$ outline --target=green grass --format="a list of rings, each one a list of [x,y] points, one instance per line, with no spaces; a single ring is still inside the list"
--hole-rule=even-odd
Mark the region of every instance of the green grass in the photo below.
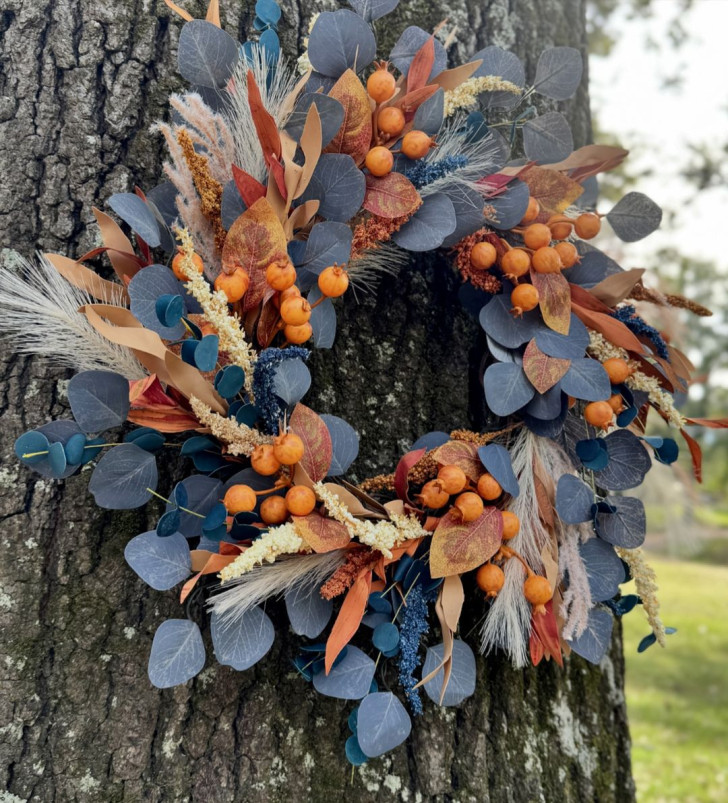
[[[639,607],[624,619],[627,699],[633,746],[633,766],[639,801],[643,803],[710,803],[728,800],[728,567],[659,559],[650,557],[650,562],[656,570],[660,587],[661,614],[665,624],[678,628],[678,633],[668,637],[665,650],[656,645],[640,655],[635,651],[640,640],[650,630]]]

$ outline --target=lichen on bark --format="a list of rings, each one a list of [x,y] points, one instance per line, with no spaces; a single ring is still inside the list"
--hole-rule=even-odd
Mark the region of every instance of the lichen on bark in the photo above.
[[[408,745],[352,774],[343,753],[349,704],[316,695],[290,667],[295,647],[280,607],[271,606],[279,635],[270,654],[253,670],[240,674],[210,661],[201,675],[186,686],[160,692],[148,684],[146,662],[154,630],[164,618],[183,616],[173,595],[147,590],[122,561],[124,544],[152,523],[148,512],[110,513],[96,509],[87,491],[88,471],[60,485],[34,477],[12,458],[12,441],[24,430],[68,413],[61,386],[65,375],[48,363],[2,354],[0,505],[3,557],[0,563],[0,625],[3,631],[0,697],[0,784],[7,800],[56,801],[334,801],[632,801],[620,636],[601,670],[572,657],[563,672],[553,665],[515,672],[501,657],[480,658],[477,695],[456,711],[427,706]],[[165,97],[181,83],[174,69],[179,23],[160,0],[6,0],[0,18],[0,221],[3,243],[30,257],[37,248],[77,255],[98,244],[90,210],[114,192],[155,183],[163,156],[161,143],[146,130],[165,111]],[[363,433],[358,475],[387,470],[409,441],[429,429],[479,424],[481,392],[475,370],[482,354],[476,323],[458,306],[456,279],[443,258],[429,257],[382,282],[380,293],[343,305],[336,349],[313,359],[315,405],[348,418]],[[585,47],[583,0],[453,0],[403,0],[394,16],[376,24],[385,52],[406,24],[431,28],[446,17],[459,26],[453,59],[460,62],[488,43],[508,47],[524,58],[531,76],[540,50],[553,43]],[[289,53],[300,48],[312,12],[337,5],[283,0],[282,42]],[[253,1],[221,0],[225,24],[242,36],[253,20]],[[578,144],[589,139],[586,81],[568,110]],[[205,6],[198,0],[182,4],[199,17]]]

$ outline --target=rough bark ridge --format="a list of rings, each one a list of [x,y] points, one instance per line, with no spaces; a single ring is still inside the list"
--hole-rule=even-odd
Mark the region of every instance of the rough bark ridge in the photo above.
[[[150,593],[124,565],[122,552],[127,539],[146,528],[144,511],[115,516],[96,509],[86,491],[87,473],[60,485],[33,478],[10,454],[18,433],[65,413],[64,376],[47,363],[14,358],[3,351],[1,508],[3,558],[0,564],[0,625],[3,629],[0,700],[2,801],[268,801],[287,800],[632,801],[620,639],[600,670],[572,658],[563,672],[552,666],[516,673],[500,659],[481,660],[478,695],[459,710],[429,711],[416,725],[410,746],[353,774],[343,756],[345,714],[352,705],[319,697],[288,669],[292,647],[282,630],[268,658],[253,671],[237,674],[212,664],[188,686],[160,693],[147,684],[146,659],[154,630],[163,617],[181,615],[173,594]],[[0,19],[0,207],[4,245],[29,256],[36,248],[77,254],[96,244],[89,206],[137,183],[150,187],[162,159],[161,146],[146,130],[164,112],[163,99],[179,83],[174,66],[179,25],[160,0],[49,0],[34,3],[6,0]],[[480,356],[476,327],[454,300],[455,278],[432,258],[417,270],[408,269],[358,306],[347,302],[335,352],[316,358],[317,408],[346,416],[363,434],[359,474],[388,470],[406,440],[429,429],[465,425],[475,417],[482,391],[468,379]],[[404,0],[398,12],[377,27],[386,48],[408,23],[430,27],[446,16],[460,27],[455,56],[459,61],[488,43],[518,51],[532,71],[540,49],[553,43],[584,47],[583,0]],[[290,51],[300,46],[311,13],[322,5],[284,0],[283,45]],[[586,82],[569,110],[578,145],[590,136]],[[227,27],[243,32],[252,20],[252,2],[221,2]],[[202,3],[187,3],[193,13],[202,14]]]

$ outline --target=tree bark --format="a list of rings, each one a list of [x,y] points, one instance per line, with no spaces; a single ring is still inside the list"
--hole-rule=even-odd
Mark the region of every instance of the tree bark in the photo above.
[[[633,801],[620,634],[600,669],[571,656],[564,671],[551,664],[516,672],[501,657],[480,658],[477,694],[456,710],[427,705],[408,745],[352,773],[343,755],[348,704],[319,696],[290,667],[295,644],[274,605],[279,634],[272,650],[257,668],[240,674],[213,662],[188,685],[161,692],[150,686],[145,668],[153,633],[164,617],[181,615],[174,594],[149,591],[124,564],[123,550],[128,539],[151,525],[146,512],[111,513],[96,509],[87,491],[88,472],[60,484],[39,479],[14,461],[11,444],[22,431],[68,413],[62,373],[46,362],[15,357],[4,350],[0,409],[3,464],[0,474],[3,558],[0,562],[0,624],[3,634],[0,697],[0,772],[3,801],[358,801]],[[181,83],[175,68],[179,22],[160,0],[6,0],[0,19],[0,216],[3,245],[30,257],[37,248],[77,255],[98,244],[90,209],[114,192],[156,183],[163,157],[161,142],[146,129],[165,113],[165,97]],[[430,257],[381,284],[380,293],[343,305],[336,349],[314,357],[314,408],[343,416],[361,431],[363,452],[355,466],[359,477],[390,469],[407,443],[428,430],[478,425],[483,392],[474,379],[483,349],[476,323],[458,305],[456,278],[443,259]],[[384,54],[408,23],[430,28],[447,16],[460,30],[451,56],[457,64],[488,43],[512,49],[525,60],[529,77],[544,46],[569,44],[585,51],[584,0],[404,0],[397,12],[376,25]],[[289,53],[300,49],[312,13],[323,4],[284,0],[280,36]],[[567,108],[578,146],[590,138],[587,81]],[[253,20],[252,2],[221,2],[224,25],[243,36]],[[192,14],[203,16],[202,2],[186,3]]]

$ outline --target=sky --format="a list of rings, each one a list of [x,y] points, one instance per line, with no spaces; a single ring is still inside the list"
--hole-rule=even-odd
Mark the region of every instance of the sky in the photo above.
[[[622,145],[632,151],[629,158],[636,167],[654,169],[655,176],[640,179],[638,188],[664,207],[679,210],[674,225],[662,228],[642,242],[624,247],[623,264],[639,265],[642,257],[665,246],[689,244],[689,252],[714,261],[720,273],[728,278],[728,256],[724,236],[728,231],[728,186],[705,191],[696,198],[694,186],[688,184],[678,173],[688,159],[688,143],[710,142],[718,146],[728,139],[728,92],[725,77],[728,72],[728,0],[696,0],[694,7],[680,16],[688,37],[686,42],[677,52],[666,39],[669,25],[680,11],[680,3],[675,0],[653,0],[650,19],[628,19],[629,4],[616,12],[609,25],[617,34],[617,42],[608,57],[590,57],[590,86],[592,107],[602,130],[615,134]],[[676,74],[683,78],[682,85],[675,89],[663,87],[663,78]],[[647,48],[649,36],[658,43],[658,48]]]

